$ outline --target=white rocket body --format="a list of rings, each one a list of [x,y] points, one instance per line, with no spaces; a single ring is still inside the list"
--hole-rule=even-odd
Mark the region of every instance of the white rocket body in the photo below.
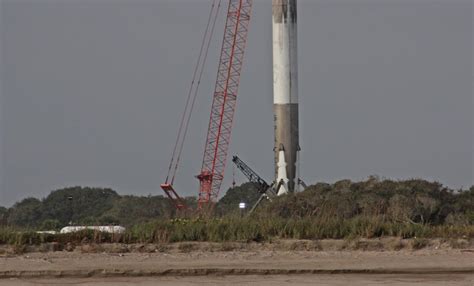
[[[282,180],[286,186],[284,191],[278,193],[279,195],[287,192],[291,192],[295,191],[297,184],[297,172],[299,145],[298,102],[297,27],[297,5],[296,0],[272,0],[273,22],[273,85],[274,107],[275,133],[275,144],[274,148],[275,156],[275,180],[277,185]],[[285,173],[281,168],[285,165]]]

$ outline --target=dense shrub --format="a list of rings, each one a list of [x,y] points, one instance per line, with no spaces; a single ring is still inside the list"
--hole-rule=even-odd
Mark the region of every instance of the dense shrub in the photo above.
[[[275,220],[286,220],[283,229],[293,229],[281,235],[298,236],[314,235],[315,228],[307,226],[319,222],[325,224],[317,227],[317,234],[331,237],[344,236],[344,227],[348,227],[346,220],[366,229],[360,233],[387,233],[382,226],[386,224],[401,225],[470,226],[474,225],[474,186],[469,190],[457,191],[451,190],[438,183],[419,180],[393,181],[372,177],[362,182],[340,181],[333,184],[319,183],[310,186],[304,191],[275,198],[271,201],[264,200],[247,224],[255,231],[259,228],[253,224],[256,218],[259,224]],[[111,189],[80,187],[73,187],[54,191],[44,199],[27,198],[8,209],[0,207],[0,225],[33,229],[49,230],[61,228],[69,223],[93,225],[102,224],[119,224],[129,227],[157,220],[164,221],[177,216],[176,211],[167,198],[160,196],[121,196]],[[248,206],[247,211],[257,201],[260,195],[253,184],[247,183],[240,186],[229,189],[217,204],[213,217],[226,219],[240,215],[238,204],[244,201]],[[224,226],[239,232],[237,226],[229,225],[233,220],[213,225],[216,229],[211,238],[227,239],[223,236],[235,236],[221,230]],[[206,227],[203,222],[195,222],[196,227],[188,238],[199,237]],[[195,209],[197,198],[186,198],[187,205]],[[177,217],[193,217],[194,212],[189,212],[185,215],[179,213]],[[366,220],[371,220],[370,228],[365,226]],[[339,225],[340,229],[331,228],[332,224]],[[294,224],[301,225],[296,228],[289,227]],[[175,228],[181,232],[186,229]],[[392,227],[391,232],[396,233]]]
[[[352,182],[348,180],[339,181],[332,185],[320,183],[311,186],[302,192],[276,198],[271,202],[266,203],[258,210],[257,215],[287,218],[302,218],[309,217],[346,219],[355,218],[360,216],[369,217],[383,217],[385,220],[395,222],[440,225],[445,224],[470,225],[474,224],[473,216],[474,212],[474,189],[457,191],[450,190],[435,182],[429,182],[422,180],[393,181],[389,180],[380,180],[374,176],[363,182]]]

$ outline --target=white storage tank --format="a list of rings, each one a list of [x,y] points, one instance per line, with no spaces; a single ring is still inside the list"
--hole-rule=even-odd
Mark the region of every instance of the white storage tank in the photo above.
[[[122,226],[69,226],[62,228],[59,233],[71,233],[78,232],[84,230],[91,230],[98,231],[106,233],[119,234],[124,233],[126,229]]]

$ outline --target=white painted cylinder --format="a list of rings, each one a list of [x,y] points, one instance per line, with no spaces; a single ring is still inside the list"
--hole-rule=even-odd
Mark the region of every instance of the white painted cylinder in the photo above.
[[[297,62],[298,58],[297,51],[297,25],[296,0],[273,0],[273,68],[274,104],[285,104],[298,103],[298,66]]]

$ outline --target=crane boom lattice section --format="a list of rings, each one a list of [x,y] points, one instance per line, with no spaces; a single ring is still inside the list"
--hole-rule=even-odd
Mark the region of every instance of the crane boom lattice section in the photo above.
[[[198,203],[200,208],[213,203],[217,199],[222,182],[224,177],[227,155],[231,137],[231,132],[235,108],[247,37],[253,0],[229,0],[223,41],[217,75],[205,148],[201,172],[197,177],[200,181],[200,187]]]
[[[249,181],[249,182],[253,183],[257,185],[257,188],[260,193],[265,193],[270,187],[266,181],[262,178],[259,175],[237,156],[234,156],[232,160],[239,170],[246,176]]]

